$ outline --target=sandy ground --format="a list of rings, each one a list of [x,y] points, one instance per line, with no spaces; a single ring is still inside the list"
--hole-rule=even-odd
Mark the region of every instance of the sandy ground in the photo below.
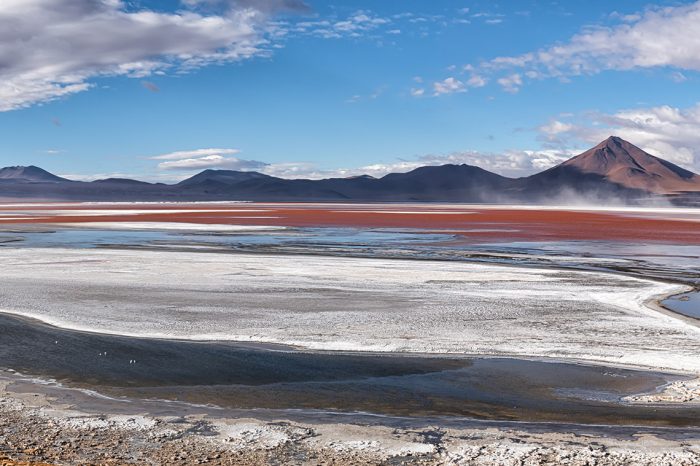
[[[680,286],[610,274],[449,262],[325,257],[137,251],[47,249],[1,249],[0,254],[2,288],[0,310],[32,317],[60,327],[136,336],[274,342],[321,350],[393,351],[547,357],[700,373],[700,328],[643,305],[650,297],[679,290]]]
[[[281,418],[267,421],[251,418],[223,419],[195,413],[176,416],[154,416],[143,414],[96,415],[84,412],[56,396],[47,396],[38,385],[35,390],[16,392],[9,378],[1,377],[0,385],[0,465],[45,464],[130,464],[149,465],[164,464],[181,465],[204,464],[240,465],[281,464],[317,465],[421,464],[426,465],[621,465],[695,465],[700,463],[700,430],[680,431],[672,429],[598,428],[555,425],[532,425],[476,423],[468,427],[448,427],[432,425],[397,427],[351,423],[303,423]]]

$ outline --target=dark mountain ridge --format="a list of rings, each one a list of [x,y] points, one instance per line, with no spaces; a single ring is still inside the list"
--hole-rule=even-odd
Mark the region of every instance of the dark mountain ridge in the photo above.
[[[405,173],[390,173],[378,179],[367,175],[316,180],[302,179],[284,179],[256,172],[207,169],[174,185],[156,184],[121,178],[113,178],[89,182],[72,181],[53,175],[37,166],[0,168],[0,198],[34,198],[64,200],[140,201],[196,201],[219,200],[281,201],[434,202],[513,203],[545,203],[549,204],[582,202],[597,203],[642,203],[660,199],[686,204],[700,204],[700,176],[652,155],[617,137],[611,137],[591,149],[556,166],[533,175],[516,179],[505,177],[471,165],[424,166]]]
[[[63,182],[70,182],[70,180],[56,176],[47,171],[33,165],[31,166],[17,166],[7,167],[0,169],[0,181],[20,182],[29,183],[39,182],[40,183]]]

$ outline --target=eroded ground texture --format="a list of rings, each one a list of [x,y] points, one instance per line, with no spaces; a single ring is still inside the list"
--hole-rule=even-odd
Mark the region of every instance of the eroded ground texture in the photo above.
[[[95,416],[83,413],[37,393],[8,391],[5,382],[0,385],[0,439],[7,456],[0,455],[0,464],[163,464],[183,465],[200,464],[244,465],[274,464],[325,465],[413,464],[426,465],[615,465],[695,465],[700,463],[700,431],[685,432],[675,439],[669,438],[669,432],[615,430],[603,428],[577,429],[571,426],[552,426],[555,431],[539,428],[529,429],[524,425],[496,426],[484,425],[468,428],[448,428],[438,425],[426,425],[414,428],[397,428],[378,425],[371,426],[346,423],[313,423],[251,419],[215,420],[198,415],[149,417],[138,415]]]

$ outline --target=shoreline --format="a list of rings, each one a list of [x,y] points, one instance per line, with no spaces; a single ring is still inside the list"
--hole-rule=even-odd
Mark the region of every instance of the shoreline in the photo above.
[[[46,321],[38,317],[9,310],[0,309],[0,315],[4,315],[24,321],[31,325],[36,325],[77,334],[122,338],[146,341],[154,340],[164,342],[202,344],[218,344],[229,345],[234,348],[248,348],[265,351],[325,355],[370,357],[375,356],[388,356],[396,358],[408,358],[417,357],[429,359],[512,359],[557,364],[570,364],[645,371],[662,371],[666,373],[682,376],[700,375],[699,371],[676,369],[595,359],[571,358],[511,353],[430,352],[410,351],[376,351],[320,349],[290,344],[251,340],[235,340],[195,339],[154,336],[149,336],[96,331],[57,325]],[[675,317],[675,312],[667,311],[669,317]],[[670,296],[678,294],[674,292]]]
[[[187,465],[202,463],[255,465],[278,461],[296,464],[315,464],[322,463],[363,465],[408,462],[429,465],[481,462],[492,464],[508,457],[526,463],[557,465],[563,462],[615,466],[631,464],[693,464],[700,461],[700,450],[691,446],[700,440],[700,429],[588,426],[569,424],[531,424],[478,422],[460,427],[435,423],[402,427],[360,423],[345,418],[327,422],[294,421],[283,415],[264,420],[241,416],[230,420],[189,412],[179,416],[151,416],[132,408],[132,414],[98,415],[82,411],[59,396],[34,392],[12,393],[5,382],[0,382],[0,426],[3,430],[5,443],[1,453],[14,460],[99,464],[144,463]]]
[[[289,359],[286,355],[292,356],[292,360],[302,358],[301,362],[304,366],[308,366],[309,362],[303,363],[304,357],[309,361],[321,359],[343,372],[342,366],[350,361],[355,360],[364,367],[368,364],[388,364],[394,367],[398,361],[410,370],[404,374],[410,377],[412,373],[410,367],[417,364],[416,368],[423,367],[416,374],[424,374],[429,376],[432,372],[439,377],[445,371],[462,370],[473,366],[477,364],[489,368],[485,374],[488,374],[499,367],[509,368],[503,375],[512,373],[516,378],[525,376],[528,372],[533,371],[537,375],[533,381],[528,381],[526,385],[531,383],[539,378],[544,377],[542,387],[550,387],[545,381],[548,373],[554,374],[566,368],[565,372],[577,368],[566,377],[573,377],[581,371],[593,374],[602,373],[610,373],[614,377],[620,377],[621,388],[630,384],[622,381],[630,377],[632,373],[647,377],[664,377],[652,385],[620,393],[615,398],[608,400],[595,395],[595,390],[601,390],[601,394],[606,393],[606,389],[601,385],[598,389],[594,386],[578,385],[575,381],[570,387],[575,390],[581,389],[583,394],[588,390],[593,390],[591,400],[598,402],[611,403],[611,406],[623,407],[627,405],[633,405],[632,401],[639,400],[645,397],[647,406],[651,396],[666,396],[663,400],[659,398],[657,401],[666,403],[669,408],[678,408],[682,409],[696,407],[692,400],[684,399],[678,400],[668,397],[666,393],[668,387],[689,386],[697,382],[697,373],[679,370],[665,370],[653,367],[634,365],[628,365],[570,358],[550,358],[538,356],[534,357],[519,354],[507,355],[482,354],[420,353],[401,352],[388,353],[321,351],[266,345],[239,343],[228,341],[201,341],[166,339],[153,339],[142,337],[127,337],[120,335],[107,335],[98,333],[78,331],[55,327],[35,319],[21,317],[11,314],[2,314],[7,315],[4,326],[15,335],[17,331],[7,326],[7,319],[13,319],[29,329],[43,329],[39,340],[48,340],[51,344],[55,338],[57,342],[61,340],[61,348],[66,348],[64,341],[72,346],[71,341],[84,341],[97,340],[97,344],[91,344],[86,352],[97,354],[98,350],[106,355],[108,350],[112,357],[126,357],[130,354],[150,353],[167,354],[167,348],[180,348],[177,354],[188,354],[190,359],[198,360],[197,354],[206,355],[214,362],[220,357],[216,354],[222,355],[231,352],[244,354],[248,353],[264,355],[268,353],[273,360],[281,354],[283,358]],[[112,387],[108,379],[100,383],[97,378],[94,382],[87,383],[78,378],[65,378],[69,373],[59,367],[55,369],[64,375],[58,379],[55,375],[51,376],[51,371],[45,372],[30,369],[31,365],[25,369],[15,366],[10,363],[7,367],[11,373],[21,377],[29,377],[39,384],[43,381],[62,385],[64,389],[89,390],[97,396],[103,396],[113,399],[126,396],[134,400],[154,399],[166,397],[175,400],[185,403],[205,404],[218,403],[222,409],[227,409],[226,395],[221,391],[223,398],[210,398],[206,387],[220,387],[219,391],[227,387],[221,383],[232,383],[222,381],[208,381],[192,374],[198,382],[204,384],[201,389],[191,392],[192,387],[186,381],[176,382],[167,382],[168,378],[160,379],[160,375],[155,377],[159,380],[164,380],[165,385],[162,389],[155,386],[148,388],[151,384],[146,378],[144,389],[139,388],[141,386],[135,373],[130,369],[123,374],[135,383],[117,387]],[[97,358],[97,361],[88,357],[87,365],[78,364],[86,370],[84,377],[88,377],[92,379],[98,375],[90,375],[95,363],[98,367],[107,364],[117,364],[114,368],[117,376],[130,366],[121,366],[110,360]],[[381,416],[386,415],[396,416],[399,411],[388,410],[384,411],[381,405],[376,405],[373,412]],[[508,378],[501,380],[489,376],[483,381],[489,386],[495,383],[507,383]],[[245,382],[241,380],[238,382],[244,384],[253,383],[250,389],[254,391],[248,396],[266,396],[265,391],[270,389],[265,389],[258,395],[253,395],[257,389],[254,382]],[[360,381],[367,377],[382,377],[377,373],[369,372],[365,375],[357,374],[358,379],[349,379]],[[139,362],[139,366],[146,364],[142,370],[149,371],[150,364],[149,359],[144,356],[144,360]],[[72,359],[72,352],[63,349],[61,359]],[[528,389],[519,392],[523,403],[528,399]],[[118,345],[126,345],[135,349],[125,353]],[[182,360],[180,371],[186,370],[187,365],[193,363]],[[316,406],[312,404],[307,408],[316,411],[321,408],[323,404]],[[554,383],[550,389],[554,395],[559,390]],[[347,406],[348,414],[352,414],[354,408],[352,404]],[[327,375],[318,380],[322,385],[324,380],[335,380],[334,378],[328,379]],[[458,381],[451,375],[448,379],[452,385]],[[261,400],[260,409],[271,409],[272,405],[268,408]],[[428,416],[417,411],[410,416]],[[460,416],[457,411],[448,415],[452,417]],[[82,352],[86,351],[76,346],[75,351]],[[111,345],[110,340],[116,340],[117,346]],[[523,372],[519,374],[518,366],[523,366]],[[531,398],[524,406],[538,398]],[[371,382],[366,389],[371,388],[375,383]],[[102,369],[112,371],[108,365]],[[656,403],[652,405],[662,407],[662,403]],[[401,376],[400,372],[394,374],[394,377]],[[167,387],[172,383],[177,383],[171,388]],[[315,383],[312,377],[310,388]],[[477,396],[478,392],[468,396],[470,397]],[[221,348],[215,352],[210,352],[215,348]],[[380,383],[384,379],[379,378],[376,382]],[[274,383],[275,379],[264,383]],[[468,384],[464,389],[470,391]],[[475,375],[480,379],[478,370]],[[249,409],[254,409],[255,405],[251,405]],[[481,409],[476,404],[477,412]],[[552,413],[558,412],[554,407]],[[47,348],[48,351],[53,351],[53,348]],[[343,383],[341,379],[335,383]],[[5,355],[6,361],[11,361]],[[170,362],[170,356],[165,359]],[[524,413],[519,416],[529,416]],[[367,396],[374,397],[368,392]],[[575,399],[581,395],[574,395]],[[196,394],[203,390],[201,395]],[[407,383],[412,384],[408,378]],[[180,383],[183,388],[178,388]],[[50,360],[46,364],[52,364]],[[235,368],[229,368],[235,372]],[[283,382],[284,378],[277,382]],[[338,389],[343,385],[337,385]],[[587,423],[592,421],[586,421],[580,420]],[[556,398],[562,400],[567,398]],[[367,405],[368,408],[374,405]],[[626,375],[628,371],[633,371]],[[495,405],[492,409],[497,409]],[[583,380],[591,376],[587,376]]]

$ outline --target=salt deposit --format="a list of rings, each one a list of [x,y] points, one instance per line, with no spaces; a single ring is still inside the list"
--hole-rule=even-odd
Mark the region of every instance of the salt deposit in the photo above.
[[[644,303],[652,297],[684,289],[676,285],[609,274],[453,262],[181,252],[49,249],[0,249],[2,290],[0,310],[27,316],[64,328],[147,337],[274,342],[320,350],[381,351],[479,354],[559,358],[695,372],[700,372],[700,328],[647,307]]]

